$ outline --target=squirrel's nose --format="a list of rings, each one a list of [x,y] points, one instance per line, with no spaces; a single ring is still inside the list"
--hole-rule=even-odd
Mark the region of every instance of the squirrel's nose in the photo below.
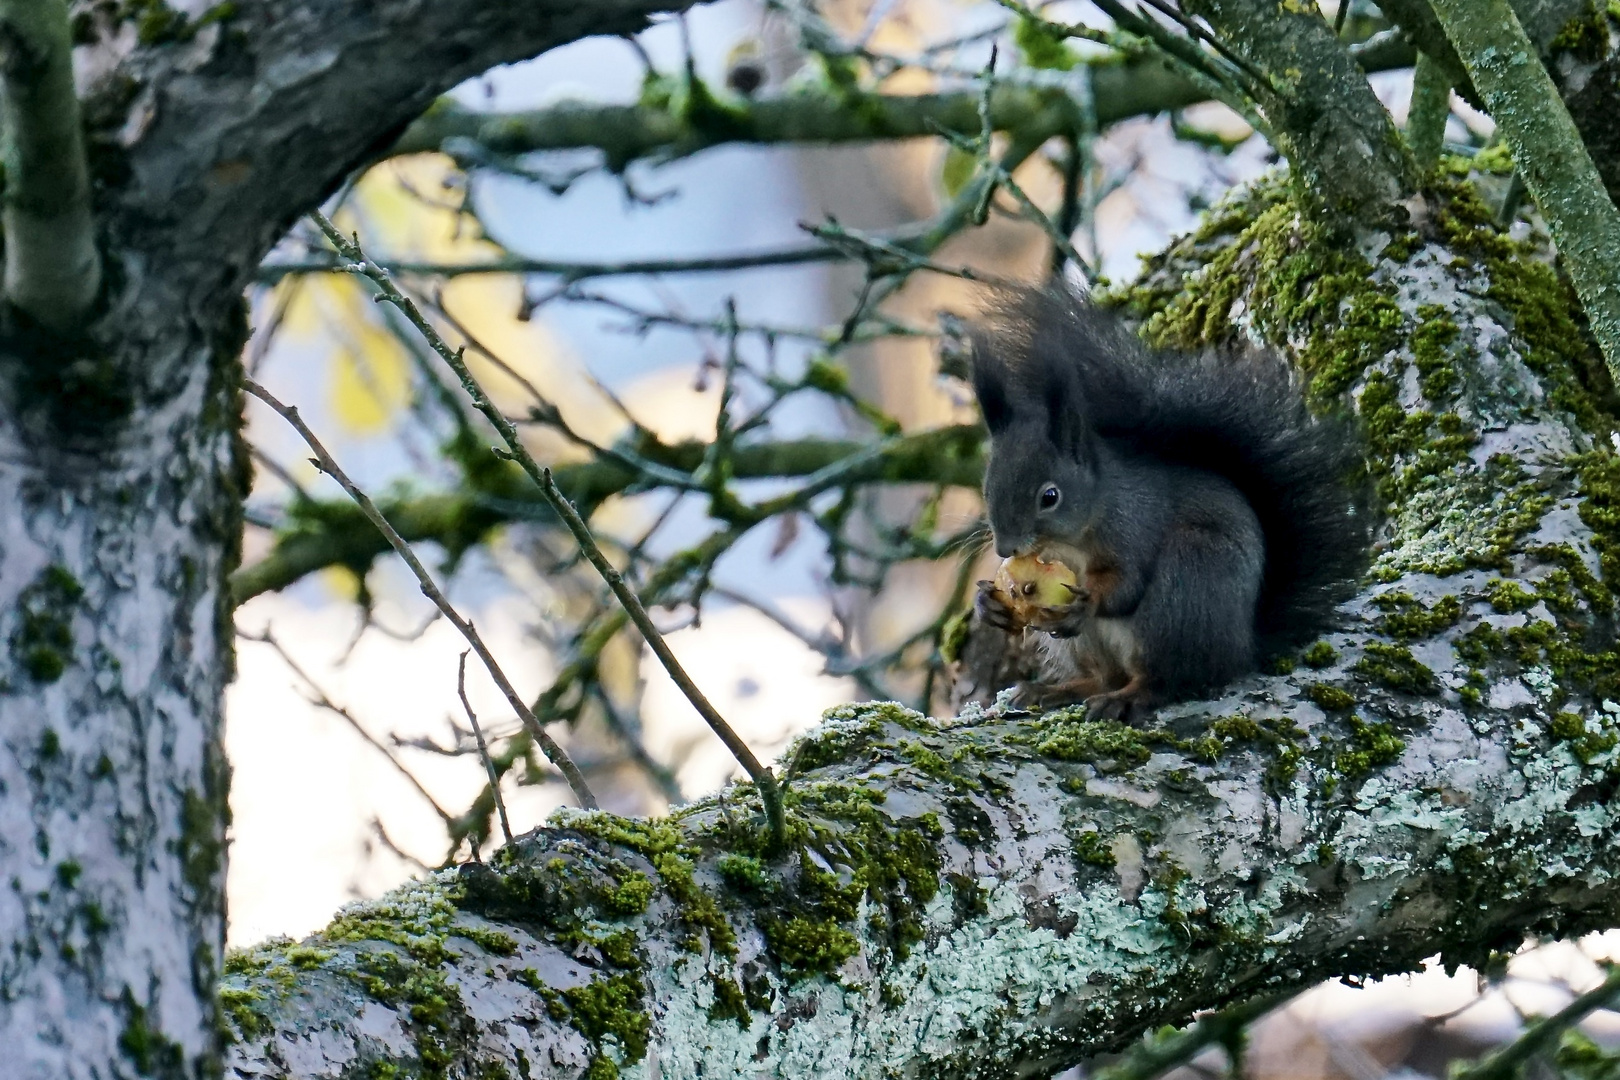
[[[996,554],[1002,558],[1010,558],[1028,549],[1032,542],[1026,538],[1004,539],[998,536],[996,540]]]

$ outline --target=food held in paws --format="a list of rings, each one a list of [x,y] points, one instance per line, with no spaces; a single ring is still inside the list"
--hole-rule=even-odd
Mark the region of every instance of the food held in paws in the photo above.
[[[1071,569],[1059,561],[1045,561],[1035,555],[1021,555],[1004,560],[998,570],[995,579],[996,588],[1006,597],[1015,617],[1027,623],[1039,609],[1065,607],[1074,600],[1078,579]]]

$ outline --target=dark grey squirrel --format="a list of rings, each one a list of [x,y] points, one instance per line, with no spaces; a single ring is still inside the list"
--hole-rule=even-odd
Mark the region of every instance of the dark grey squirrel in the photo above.
[[[1260,661],[1313,639],[1331,626],[1333,613],[1365,566],[1372,532],[1361,443],[1348,420],[1313,417],[1294,373],[1279,356],[1258,350],[1188,354],[1151,350],[1117,317],[1064,287],[1004,291],[972,330],[971,378],[992,440],[984,493],[997,553],[1004,557],[1034,553],[1065,563],[1077,575],[1072,604],[1041,608],[1021,621],[993,582],[980,582],[977,607],[982,620],[1007,631],[1029,627],[1046,633],[1043,679],[1020,695],[1042,706],[1086,700],[1094,715],[1135,721],[1161,704],[1214,689],[1258,668]]]

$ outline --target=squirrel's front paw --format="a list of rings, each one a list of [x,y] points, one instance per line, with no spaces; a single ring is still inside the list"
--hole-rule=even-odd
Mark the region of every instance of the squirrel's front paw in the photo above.
[[[1094,606],[1090,593],[1085,589],[1071,585],[1064,585],[1072,595],[1070,603],[1056,607],[1040,607],[1033,612],[1028,624],[1036,629],[1058,638],[1069,638],[1078,635],[1095,617]]]
[[[1016,633],[1022,631],[1024,625],[1017,617],[1008,599],[993,581],[981,580],[977,582],[978,590],[975,600],[975,609],[981,621],[997,629],[1007,633]]]

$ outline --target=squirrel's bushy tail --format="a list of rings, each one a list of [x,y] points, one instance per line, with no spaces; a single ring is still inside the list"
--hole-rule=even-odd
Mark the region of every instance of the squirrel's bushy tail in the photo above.
[[[1150,350],[1119,318],[1064,288],[1002,291],[975,339],[975,384],[993,432],[1001,414],[1032,408],[1069,411],[1099,437],[1154,458],[1219,473],[1240,489],[1260,521],[1266,545],[1264,576],[1256,625],[1262,650],[1269,654],[1305,642],[1330,627],[1333,608],[1350,594],[1366,563],[1373,525],[1362,446],[1349,419],[1312,416],[1295,373],[1280,356],[1260,350],[1187,354]]]

